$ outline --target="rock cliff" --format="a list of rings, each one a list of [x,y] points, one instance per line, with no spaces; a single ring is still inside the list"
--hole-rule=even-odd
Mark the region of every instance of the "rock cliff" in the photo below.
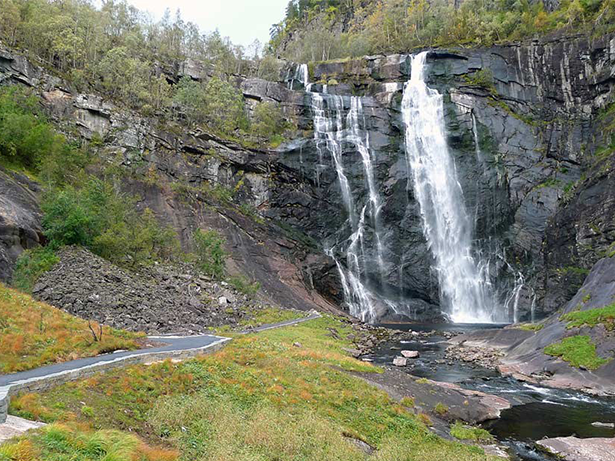
[[[575,36],[471,50],[435,50],[428,55],[428,84],[444,95],[448,141],[455,158],[467,208],[474,215],[478,245],[484,253],[495,255],[491,264],[498,275],[502,303],[519,285],[516,320],[543,316],[557,309],[573,296],[594,263],[603,256],[613,242],[612,227],[613,210],[612,169],[607,128],[615,80],[615,40],[611,37],[592,38]],[[350,109],[349,96],[361,94],[372,148],[376,180],[384,201],[381,213],[387,265],[383,290],[416,300],[419,314],[438,308],[438,283],[431,270],[431,257],[421,229],[420,210],[407,184],[400,105],[402,86],[411,73],[409,57],[401,55],[316,64],[311,67],[312,91],[333,94],[344,95],[344,118]],[[268,215],[286,221],[320,241],[344,241],[352,231],[344,226],[343,202],[334,168],[328,168],[316,179],[316,165],[320,154],[313,138],[306,136],[280,149],[280,161],[301,177],[292,194],[274,189]],[[350,187],[360,209],[369,199],[359,152],[351,145],[346,145],[342,157]],[[309,94],[297,110],[304,131],[313,129]],[[364,237],[369,248],[375,233],[368,231]],[[328,151],[322,164],[333,165]],[[508,299],[508,309],[513,310],[514,299]]]
[[[559,308],[575,294],[592,265],[609,251],[615,238],[613,227],[613,182],[609,130],[615,82],[615,37],[571,36],[479,49],[433,50],[428,56],[428,84],[444,95],[446,127],[468,210],[474,217],[478,247],[492,256],[492,271],[498,275],[500,298],[517,320],[544,316]],[[62,80],[51,76],[16,53],[5,50],[0,53],[0,82],[25,84],[38,89],[49,112],[61,125],[75,127],[81,137],[102,139],[99,156],[118,163],[126,178],[126,188],[143,198],[139,206],[148,207],[178,231],[186,248],[192,231],[199,226],[218,228],[226,237],[231,258],[228,268],[261,282],[265,297],[289,307],[333,309],[334,304],[343,305],[342,281],[334,260],[322,253],[325,246],[341,253],[351,233],[331,152],[315,143],[313,96],[293,77],[297,67],[290,62],[278,82],[244,78],[240,83],[249,109],[264,101],[276,101],[297,126],[291,139],[276,150],[249,149],[207,133],[165,124],[118,107],[94,95],[76,93]],[[380,215],[384,269],[366,271],[365,278],[377,280],[376,289],[385,298],[404,299],[413,314],[426,319],[439,316],[439,289],[421,224],[419,207],[409,185],[400,107],[403,85],[411,73],[409,56],[397,55],[312,64],[308,69],[312,92],[341,95],[341,116],[346,117],[351,109],[351,96],[361,96],[363,121],[373,159],[374,180],[382,201]],[[0,276],[6,280],[18,252],[41,239],[34,197],[27,220],[9,219],[9,211],[1,211],[5,221],[14,223],[0,231],[4,266]],[[370,199],[364,167],[355,145],[346,142],[340,155],[357,208],[365,207]],[[367,225],[364,237],[366,259],[376,260],[375,229]],[[231,193],[230,201],[220,200],[210,191],[219,185]],[[9,185],[9,177],[3,174],[0,183]],[[392,316],[384,307],[379,315]]]

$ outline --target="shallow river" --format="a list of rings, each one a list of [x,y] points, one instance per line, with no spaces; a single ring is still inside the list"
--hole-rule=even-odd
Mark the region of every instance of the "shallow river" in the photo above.
[[[444,331],[461,333],[483,328],[494,328],[492,325],[410,324],[386,324],[379,325],[406,331],[437,331],[428,338],[420,337],[416,340],[386,344],[369,356],[376,364],[391,364],[401,349],[420,351],[420,358],[412,361],[412,365],[405,368],[408,373],[436,381],[457,383],[462,387],[500,396],[510,401],[513,407],[502,412],[501,418],[482,424],[503,444],[508,446],[513,459],[540,461],[554,459],[535,449],[534,442],[546,438],[570,436],[585,437],[615,437],[615,429],[593,426],[592,422],[615,423],[615,399],[596,398],[579,392],[559,390],[533,385],[502,376],[497,372],[473,364],[445,359],[445,351],[448,345],[446,338],[437,332]]]

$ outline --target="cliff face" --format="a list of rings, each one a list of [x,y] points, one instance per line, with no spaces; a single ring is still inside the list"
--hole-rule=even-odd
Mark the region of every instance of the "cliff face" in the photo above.
[[[428,84],[444,95],[446,128],[468,211],[474,217],[478,246],[485,253],[496,255],[491,264],[499,276],[502,299],[523,279],[523,288],[519,291],[518,318],[549,314],[573,296],[588,270],[613,243],[613,186],[610,154],[594,155],[607,141],[605,134],[610,118],[598,116],[612,100],[615,81],[615,37],[570,37],[552,40],[474,50],[437,50],[428,54]],[[241,83],[249,109],[263,101],[277,101],[298,126],[295,138],[274,151],[248,149],[206,133],[174,128],[120,109],[94,95],[74,94],[63,81],[49,76],[13,52],[0,52],[0,81],[35,86],[54,117],[89,139],[96,133],[105,141],[98,155],[118,162],[126,178],[126,188],[142,196],[141,206],[148,206],[177,229],[186,247],[192,230],[200,226],[216,228],[227,237],[231,271],[241,272],[262,283],[265,294],[274,302],[300,308],[332,308],[332,303],[343,303],[342,283],[335,261],[323,254],[323,248],[333,248],[333,256],[344,263],[342,243],[352,234],[331,152],[315,143],[313,97],[299,82],[281,78],[278,83],[249,78]],[[438,316],[438,282],[432,270],[433,261],[423,233],[419,207],[409,185],[401,107],[402,88],[411,73],[409,57],[401,55],[316,64],[309,69],[314,91],[340,95],[340,116],[347,117],[353,103],[350,96],[361,96],[362,114],[361,126],[368,133],[375,183],[381,202],[380,220],[381,254],[385,267],[367,263],[365,277],[378,281],[376,289],[384,297],[403,298],[411,312],[422,318]],[[352,143],[343,143],[341,158],[356,207],[367,207],[370,197],[361,155]],[[365,226],[363,258],[376,261],[376,228]],[[1,242],[11,264],[20,250],[32,244],[6,237]],[[32,224],[16,224],[11,231],[0,231],[3,237],[31,229],[38,233],[36,212]],[[228,204],[210,194],[214,185],[224,186],[233,196]],[[392,315],[383,305],[378,315]],[[295,75],[295,68],[290,65],[286,76]],[[6,280],[11,270],[0,273]]]
[[[301,309],[335,310],[334,306],[322,298],[310,285],[311,272],[317,273],[324,258],[307,237],[258,218],[255,209],[266,202],[274,177],[280,189],[295,179],[276,161],[277,155],[265,151],[244,149],[239,145],[202,132],[192,132],[177,125],[166,125],[155,118],[145,118],[136,113],[121,108],[93,94],[82,94],[72,91],[68,83],[51,76],[18,54],[4,49],[0,54],[0,82],[4,84],[19,84],[31,87],[39,94],[48,114],[71,136],[103,140],[97,154],[103,164],[115,165],[122,175],[123,187],[140,198],[137,206],[150,208],[163,222],[175,228],[185,249],[190,248],[190,237],[196,228],[216,228],[226,239],[228,252],[227,269],[232,274],[240,273],[262,284],[262,297],[274,304]],[[39,208],[40,186],[16,175],[0,171],[0,280],[10,280],[15,260],[23,250],[37,245],[42,237]]]
[[[592,40],[580,36],[474,50],[435,50],[428,55],[428,84],[444,95],[448,141],[455,159],[467,209],[475,218],[477,246],[486,254],[499,255],[491,261],[499,277],[503,303],[514,286],[520,287],[517,319],[546,315],[560,307],[576,293],[591,266],[604,255],[613,241],[612,229],[613,213],[612,166],[608,150],[597,156],[596,152],[611,142],[606,136],[605,108],[612,102],[615,79],[615,41],[612,36]],[[402,84],[410,78],[410,59],[406,56],[389,56],[315,65],[311,70],[311,80],[328,84],[327,94],[361,95],[374,158],[375,177],[384,200],[381,213],[387,264],[383,292],[399,293],[410,300],[410,309],[422,317],[438,309],[438,281],[430,269],[432,262],[422,231],[419,207],[408,184],[400,109]],[[316,181],[316,163],[321,163],[315,143],[309,136],[282,148],[280,161],[305,179],[296,184],[293,194],[274,192],[269,213],[301,229],[317,240],[339,242],[350,236],[335,168],[326,168]],[[365,174],[358,152],[351,144],[343,149],[345,172],[359,209],[368,202]],[[309,94],[297,112],[303,114],[304,130],[312,130]],[[375,248],[373,231],[364,236],[367,248]],[[350,107],[349,98],[344,98],[344,118]],[[323,164],[334,165],[328,151]],[[368,253],[366,258],[375,260],[377,255]],[[317,83],[311,90],[323,91]]]

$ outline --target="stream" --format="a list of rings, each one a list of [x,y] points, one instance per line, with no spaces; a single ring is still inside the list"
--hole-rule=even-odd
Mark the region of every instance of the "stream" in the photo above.
[[[493,434],[500,443],[508,448],[513,460],[545,461],[556,459],[536,449],[534,442],[546,438],[574,436],[581,438],[596,437],[615,437],[615,428],[593,426],[592,422],[615,423],[615,399],[593,397],[580,392],[549,388],[526,383],[500,375],[497,371],[461,361],[446,359],[445,352],[448,345],[446,332],[463,333],[486,328],[494,328],[494,324],[484,325],[460,324],[383,324],[379,326],[405,331],[436,331],[429,337],[419,336],[415,339],[386,343],[367,358],[380,365],[390,365],[401,349],[420,351],[420,358],[410,360],[410,365],[402,369],[414,376],[427,378],[435,381],[455,383],[467,389],[476,390],[505,398],[513,405],[511,409],[503,411],[499,419],[485,422],[481,425]]]

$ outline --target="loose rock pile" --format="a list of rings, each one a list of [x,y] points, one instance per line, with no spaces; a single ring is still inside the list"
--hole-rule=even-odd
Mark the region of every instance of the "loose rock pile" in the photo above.
[[[135,331],[144,331],[151,334],[172,333],[201,333],[209,327],[238,324],[242,319],[248,318],[254,310],[268,306],[237,291],[225,282],[215,281],[201,275],[188,265],[178,266],[157,265],[134,272],[122,269],[82,248],[74,247],[64,249],[59,254],[60,262],[40,278],[33,291],[35,297],[82,318],[94,320],[114,327]]]
[[[464,362],[471,363],[490,369],[496,369],[500,362],[500,360],[505,354],[501,351],[493,348],[471,347],[472,348],[466,347],[462,344],[455,344],[448,347],[446,351],[446,359],[451,360],[459,360]]]

